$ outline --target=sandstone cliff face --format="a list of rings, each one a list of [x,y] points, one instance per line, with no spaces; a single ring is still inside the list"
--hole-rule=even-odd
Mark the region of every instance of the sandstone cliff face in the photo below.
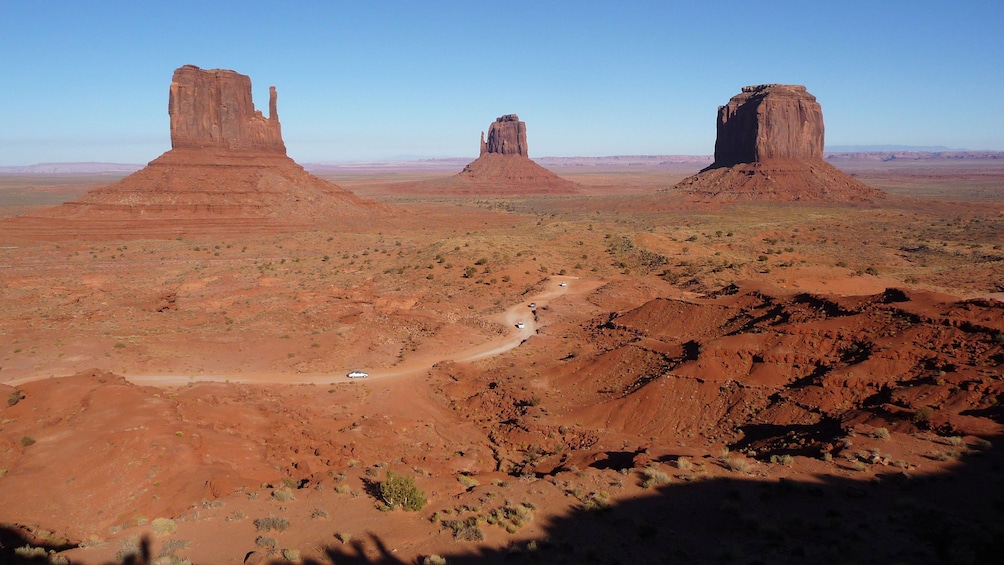
[[[277,94],[275,87],[270,87],[269,118],[265,118],[260,111],[255,110],[252,100],[250,78],[234,71],[218,69],[204,70],[192,65],[186,65],[175,70],[170,88],[169,108],[172,148],[222,149],[232,151],[246,151],[285,154],[286,150],[282,140],[276,105]]]
[[[499,117],[489,126],[487,141],[482,131],[480,155],[490,153],[508,155],[528,156],[525,122],[520,121],[516,114],[510,114]]]
[[[140,170],[115,183],[92,191],[79,199],[39,213],[36,217],[39,233],[58,233],[70,226],[77,237],[90,238],[175,235],[197,232],[246,234],[255,231],[280,231],[331,222],[341,227],[370,224],[374,218],[387,216],[390,211],[386,205],[361,199],[333,183],[310,174],[286,155],[276,110],[276,90],[272,86],[268,119],[253,108],[250,78],[230,70],[203,70],[189,64],[174,71],[169,96],[172,148]]]
[[[777,159],[802,161],[823,159],[824,127],[821,107],[814,96],[808,93],[805,86],[769,84],[743,87],[742,92],[731,98],[728,104],[719,108],[718,115],[714,167],[726,167],[741,163],[754,163]]]
[[[864,185],[823,160],[824,130],[821,106],[804,86],[769,84],[745,87],[724,106],[719,107],[714,163],[699,173],[680,182],[675,187],[700,199],[727,200],[818,201],[866,201],[882,196],[883,192]]]

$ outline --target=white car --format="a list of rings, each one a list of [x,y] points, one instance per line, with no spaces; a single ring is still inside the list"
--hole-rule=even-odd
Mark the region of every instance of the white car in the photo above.
[[[561,287],[565,287],[567,286],[567,282],[560,282],[559,285]]]
[[[529,303],[528,307],[532,309],[532,308],[536,308],[536,303],[534,302],[530,302],[532,303]]]
[[[347,378],[353,379],[362,378],[366,378],[369,376],[367,372],[356,370],[348,373]]]
[[[520,321],[522,322],[518,322],[514,325],[519,329],[523,329],[525,326],[524,322]]]

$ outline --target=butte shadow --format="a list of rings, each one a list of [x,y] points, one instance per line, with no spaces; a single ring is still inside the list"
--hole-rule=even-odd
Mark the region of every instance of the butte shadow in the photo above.
[[[168,104],[172,148],[137,172],[113,184],[89,192],[79,199],[13,219],[5,228],[17,231],[20,236],[34,239],[152,237],[174,236],[194,232],[234,233],[287,231],[329,223],[348,224],[372,222],[373,218],[389,215],[388,206],[361,199],[335,184],[312,175],[287,156],[277,112],[275,87],[270,88],[269,117],[254,108],[249,77],[227,69],[204,70],[189,64],[174,71]]]
[[[497,195],[514,196],[523,195],[574,194],[579,192],[578,185],[559,176],[531,160],[528,155],[526,125],[515,113],[498,117],[489,127],[487,139],[484,132],[481,133],[480,156],[469,164],[459,173],[451,177],[390,185],[390,190],[397,193],[418,194],[479,195],[488,196]]]
[[[823,160],[824,128],[821,106],[803,85],[766,84],[745,87],[724,106],[719,107],[714,163],[697,174],[678,183],[675,188],[698,200],[727,201],[793,201],[864,202],[883,197],[884,193],[861,183]]]

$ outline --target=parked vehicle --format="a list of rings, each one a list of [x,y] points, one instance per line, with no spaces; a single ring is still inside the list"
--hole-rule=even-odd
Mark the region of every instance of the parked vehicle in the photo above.
[[[567,286],[567,282],[563,282],[565,281],[559,283],[560,288],[561,287],[565,287]]]
[[[524,322],[520,321],[521,322],[518,322],[514,325],[519,329],[523,329],[525,326]]]
[[[530,308],[536,308],[536,303],[534,302],[530,302],[528,306]]]
[[[367,372],[356,370],[347,373],[347,378],[353,379],[360,378],[366,378],[370,375]]]

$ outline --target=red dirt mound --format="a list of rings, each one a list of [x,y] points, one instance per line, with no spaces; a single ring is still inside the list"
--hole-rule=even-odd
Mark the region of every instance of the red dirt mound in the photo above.
[[[866,186],[823,161],[824,131],[822,110],[815,97],[800,85],[765,84],[745,87],[724,106],[719,107],[714,163],[699,173],[680,182],[676,187],[698,199],[795,201],[801,200],[841,202],[869,200],[881,196],[881,192]]]
[[[729,167],[709,168],[680,182],[675,188],[691,195],[696,200],[750,201],[757,200],[792,201],[865,202],[884,196],[884,192],[867,186],[821,159],[807,162],[770,160],[765,162],[740,164]]]

